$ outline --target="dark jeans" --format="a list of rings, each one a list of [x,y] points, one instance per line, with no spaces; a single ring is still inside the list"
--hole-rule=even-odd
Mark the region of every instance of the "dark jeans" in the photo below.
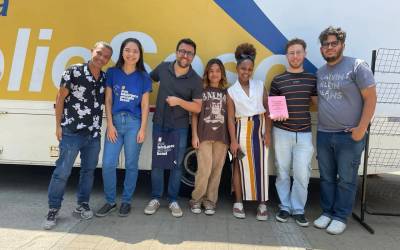
[[[186,128],[175,129],[171,128],[161,128],[161,126],[153,123],[153,131],[170,131],[179,130],[179,140],[178,163],[178,167],[173,169],[169,170],[170,172],[168,184],[168,198],[169,202],[177,201],[179,191],[182,172],[182,168],[183,158],[187,147],[187,143],[188,129]],[[163,196],[164,182],[164,175],[165,169],[152,167],[151,173],[152,185],[152,199],[159,199]]]
[[[347,132],[324,132],[318,131],[317,136],[317,155],[320,173],[320,190],[321,188],[320,199],[321,207],[324,215],[336,220],[346,223],[348,217],[352,211],[357,189],[357,184],[358,170],[363,149],[365,145],[365,137],[359,141],[354,141],[351,137],[351,133]]]
[[[70,175],[74,163],[79,152],[81,160],[79,184],[77,194],[77,203],[79,204],[83,202],[89,202],[90,194],[92,189],[94,177],[94,171],[96,168],[98,162],[98,158],[100,150],[100,137],[94,138],[88,133],[72,133],[66,129],[63,128],[62,140],[61,140],[59,145],[60,155],[56,162],[56,167],[52,175],[48,190],[48,198],[49,208],[60,208],[62,202],[66,184]]]

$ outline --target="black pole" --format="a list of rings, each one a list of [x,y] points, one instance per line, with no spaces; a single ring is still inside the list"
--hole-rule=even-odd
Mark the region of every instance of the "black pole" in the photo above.
[[[366,203],[367,182],[368,174],[368,166],[369,150],[369,146],[370,132],[371,122],[368,126],[367,130],[365,147],[364,154],[364,163],[362,187],[361,202],[361,207],[360,216],[362,221],[366,220],[365,219],[365,213],[367,208]],[[376,54],[376,50],[373,50],[372,53],[371,65],[371,69],[374,75],[375,75],[375,70]]]
[[[364,158],[362,184],[361,195],[360,216],[359,216],[354,213],[353,212],[353,216],[363,227],[373,235],[375,231],[365,222],[365,213],[367,208],[366,203],[367,182],[368,172],[368,164],[369,148],[370,128],[371,124],[369,124],[366,135],[366,141],[364,149]],[[372,51],[372,56],[371,69],[374,74],[376,74],[375,73],[376,49]]]

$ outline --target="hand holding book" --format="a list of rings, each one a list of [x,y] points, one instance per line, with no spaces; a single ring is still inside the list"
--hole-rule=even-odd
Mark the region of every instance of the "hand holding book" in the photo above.
[[[289,118],[286,100],[285,96],[270,96],[268,97],[268,101],[269,113],[270,113],[269,117],[274,121],[283,121]]]

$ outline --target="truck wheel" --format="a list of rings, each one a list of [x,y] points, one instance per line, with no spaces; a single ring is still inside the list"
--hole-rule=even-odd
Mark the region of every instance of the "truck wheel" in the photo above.
[[[181,196],[190,197],[193,190],[194,189],[195,177],[197,170],[197,161],[196,152],[194,148],[190,147],[191,148],[188,148],[185,154],[183,161],[183,165],[181,181],[182,184],[180,190],[180,194]]]

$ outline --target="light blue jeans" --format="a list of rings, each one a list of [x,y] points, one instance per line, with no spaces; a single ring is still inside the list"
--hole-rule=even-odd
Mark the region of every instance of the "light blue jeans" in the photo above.
[[[125,164],[125,178],[121,202],[130,204],[136,185],[138,173],[138,163],[141,146],[142,144],[137,143],[137,135],[141,125],[141,119],[138,118],[127,112],[120,112],[113,115],[113,122],[118,134],[117,140],[114,144],[106,138],[104,143],[103,164],[102,170],[105,198],[107,203],[114,204],[116,201],[116,170],[122,146],[124,146]]]
[[[273,139],[275,154],[275,164],[277,168],[277,177],[275,185],[281,202],[280,209],[288,212],[292,214],[304,214],[304,208],[307,200],[309,179],[311,170],[311,161],[314,150],[312,143],[312,132],[293,132],[273,127]],[[292,167],[293,171],[293,183],[291,188],[290,171]]]

